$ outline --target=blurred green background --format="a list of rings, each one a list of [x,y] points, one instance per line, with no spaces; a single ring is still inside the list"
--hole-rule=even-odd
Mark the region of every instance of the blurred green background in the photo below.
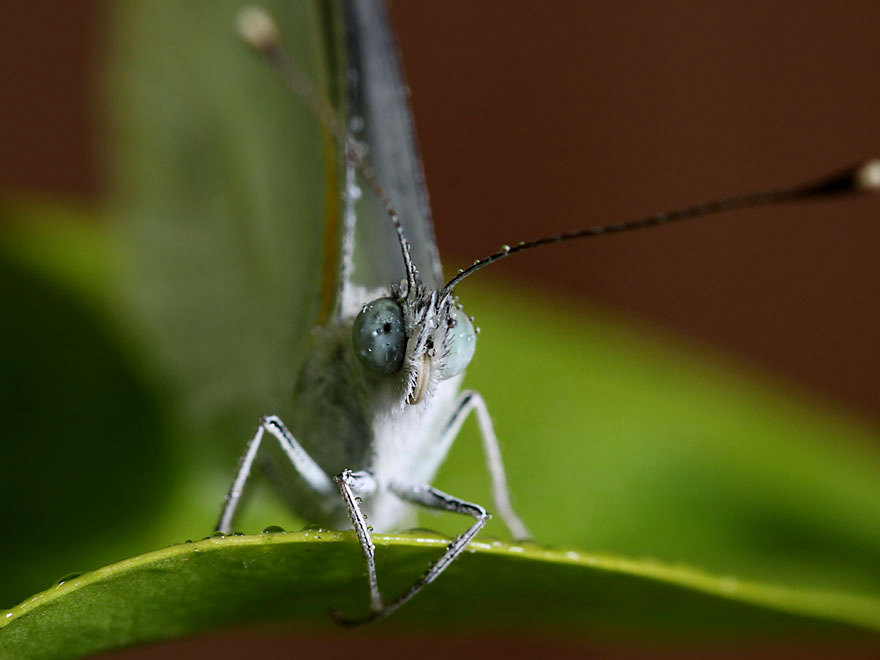
[[[295,218],[313,214],[320,185],[315,124],[235,41],[230,26],[235,4],[8,3],[3,59],[10,103],[4,104],[2,178],[3,418],[0,494],[4,503],[2,605],[11,605],[63,575],[209,532],[239,452],[258,414],[281,411],[314,300],[302,282],[316,267],[313,228]],[[877,595],[880,575],[880,459],[877,448],[878,401],[876,199],[782,209],[522,256],[460,289],[462,300],[483,330],[468,384],[484,392],[503,444],[515,503],[541,543],[691,564],[717,572],[790,585]],[[875,116],[879,92],[857,68],[876,60],[877,6],[815,2],[792,16],[782,8],[698,3],[613,8],[564,3],[538,14],[529,5],[396,3],[392,15],[403,47],[446,271],[519,238],[802,178],[880,151]],[[438,486],[467,498],[490,501],[476,435],[469,425],[440,474]],[[295,3],[280,11],[298,59],[311,67],[317,52],[310,4]],[[241,524],[245,531],[302,525],[264,488]],[[422,525],[453,533],[461,521],[427,516]],[[497,521],[487,534],[505,535]]]

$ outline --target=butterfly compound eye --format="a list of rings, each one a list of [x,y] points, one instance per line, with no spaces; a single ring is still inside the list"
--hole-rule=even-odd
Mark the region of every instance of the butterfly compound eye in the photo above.
[[[403,318],[398,304],[392,298],[380,298],[365,305],[354,322],[352,339],[355,352],[362,365],[370,371],[380,374],[396,373],[401,367],[404,355],[406,340]]]
[[[445,356],[439,376],[444,379],[458,375],[465,370],[474,355],[476,342],[476,333],[472,322],[464,312],[457,308],[452,311],[446,343],[448,351]]]

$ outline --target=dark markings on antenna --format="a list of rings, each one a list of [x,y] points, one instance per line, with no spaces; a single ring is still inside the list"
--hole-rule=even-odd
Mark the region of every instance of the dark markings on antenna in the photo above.
[[[552,234],[528,241],[521,242],[512,247],[505,246],[499,251],[462,270],[444,286],[443,293],[450,293],[458,283],[467,277],[493,263],[511,255],[545,245],[583,238],[589,238],[643,229],[685,220],[698,218],[725,212],[768,205],[830,198],[866,192],[876,191],[880,185],[876,180],[880,161],[871,160],[832,174],[817,181],[788,188],[771,190],[720,199],[676,210],[659,213],[629,221]]]

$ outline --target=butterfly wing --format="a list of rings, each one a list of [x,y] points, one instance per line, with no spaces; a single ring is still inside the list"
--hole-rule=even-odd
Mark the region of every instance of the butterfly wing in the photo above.
[[[156,372],[164,375],[169,398],[180,403],[181,419],[189,421],[187,432],[205,440],[205,461],[215,460],[225,475],[260,414],[286,414],[299,362],[309,344],[309,333],[321,311],[327,223],[337,215],[327,198],[341,198],[334,169],[342,170],[339,152],[310,111],[277,82],[264,64],[237,40],[234,25],[241,3],[233,0],[169,3],[134,0],[113,5],[121,37],[112,73],[110,105],[115,132],[110,143],[114,179],[111,215],[119,222],[120,258],[128,272],[123,295],[134,311],[134,326]],[[340,50],[341,19],[331,16],[336,4],[270,1],[264,4],[275,16],[292,56],[324,88],[344,74],[333,69],[334,53]]]
[[[346,120],[352,135],[367,147],[367,158],[388,198],[399,213],[410,247],[413,260],[424,282],[435,289],[442,284],[442,271],[435,240],[427,192],[408,100],[408,91],[403,76],[384,4],[374,0],[345,0],[344,8],[347,75]],[[360,194],[348,197],[349,209],[356,218],[350,279],[353,283],[372,289],[400,281],[405,275],[397,238],[385,210],[369,188],[359,184]],[[349,181],[358,181],[353,172],[349,172]]]
[[[216,2],[168,3],[132,2],[114,6],[126,47],[117,49],[111,88],[115,135],[111,142],[114,180],[111,210],[124,243],[120,253],[128,272],[124,294],[160,373],[168,374],[170,392],[181,404],[182,418],[192,421],[210,447],[230,447],[215,459],[225,467],[260,414],[288,411],[297,371],[309,345],[309,332],[327,310],[339,258],[345,204],[356,218],[352,281],[370,288],[385,287],[404,276],[397,241],[386,213],[367,188],[357,200],[343,192],[347,174],[340,150],[307,107],[276,81],[262,62],[237,41],[233,27],[240,3],[225,0]],[[385,191],[399,209],[417,266],[427,284],[439,284],[441,274],[406,94],[383,4],[363,1],[309,3],[272,0],[264,4],[275,17],[290,55],[317,83],[346,124],[361,125],[355,136],[368,146],[370,160]]]

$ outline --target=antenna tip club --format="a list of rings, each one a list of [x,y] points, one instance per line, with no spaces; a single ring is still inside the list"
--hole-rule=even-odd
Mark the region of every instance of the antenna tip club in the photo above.
[[[864,191],[875,192],[880,191],[880,159],[870,159],[859,167],[856,173],[856,182],[859,189]]]
[[[236,20],[236,28],[241,39],[252,48],[263,52],[275,49],[280,41],[279,31],[271,15],[263,7],[253,6],[246,6],[239,11]]]

